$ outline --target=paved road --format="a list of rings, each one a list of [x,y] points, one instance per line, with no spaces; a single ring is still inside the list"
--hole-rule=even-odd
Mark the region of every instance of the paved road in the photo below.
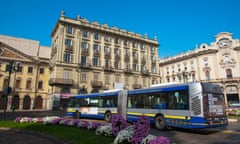
[[[198,130],[172,129],[165,131],[160,131],[154,128],[151,129],[151,134],[153,134],[157,136],[165,136],[169,138],[170,138],[170,140],[171,144],[200,144],[198,143],[207,144],[239,144],[240,140],[240,123],[234,122],[230,122],[228,126],[224,129]],[[0,129],[0,143],[3,144],[30,144],[34,143],[36,144],[40,143],[49,144],[62,143],[62,142],[55,139],[54,138],[43,135],[39,135],[39,134],[22,131],[6,129]],[[9,120],[14,120],[16,117],[21,116],[19,117],[27,116],[32,117],[55,116],[65,116],[65,111],[40,111],[36,112],[17,112],[11,113],[13,112],[6,113],[6,119]]]
[[[151,133],[155,135],[161,136],[165,136],[169,138],[171,143],[180,144],[226,144],[239,144],[240,142],[240,123],[232,122],[225,128],[223,129],[218,129],[200,130],[196,130],[176,129],[172,129],[165,131],[160,131],[153,128],[151,129]]]
[[[29,131],[15,130],[17,129],[1,128],[0,126],[0,143],[3,144],[64,144],[64,142],[57,138],[46,135],[39,133]]]

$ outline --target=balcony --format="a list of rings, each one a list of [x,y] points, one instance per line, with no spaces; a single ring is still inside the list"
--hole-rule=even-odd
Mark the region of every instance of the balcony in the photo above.
[[[91,81],[91,84],[93,88],[99,88],[103,86],[103,82],[102,81],[98,81],[94,80],[95,81]]]
[[[115,69],[111,66],[105,66],[104,69],[104,71],[113,72],[114,70]]]
[[[121,58],[120,54],[116,54],[115,52],[115,60],[121,60]]]
[[[143,75],[150,75],[150,72],[147,70],[142,70],[141,73]]]
[[[124,71],[124,73],[132,74],[133,70],[132,72],[132,69],[128,68],[125,68]]]
[[[100,56],[100,51],[99,50],[95,50],[94,52],[94,56]]]
[[[133,62],[138,63],[138,57],[136,56],[133,57]]]
[[[52,85],[50,86],[55,85],[73,85],[74,83],[75,82],[71,79],[56,78],[55,78],[51,78],[49,81],[49,85]]]
[[[105,52],[104,54],[105,58],[111,58],[111,53],[109,52]]]
[[[134,89],[139,89],[143,86],[140,84],[133,84],[132,87]]]
[[[89,53],[88,49],[82,49],[82,54],[85,55],[89,55]]]
[[[71,52],[72,54],[73,50],[73,46],[71,44],[70,46],[66,46],[65,51],[66,52]]]
[[[80,63],[79,66],[79,68],[90,69],[92,68],[91,64],[89,63]]]
[[[144,58],[142,58],[141,61],[142,64],[146,64],[146,59]]]
[[[130,55],[125,55],[124,58],[125,61],[128,62],[130,61]]]
[[[157,61],[154,59],[152,60],[152,64],[156,64]]]

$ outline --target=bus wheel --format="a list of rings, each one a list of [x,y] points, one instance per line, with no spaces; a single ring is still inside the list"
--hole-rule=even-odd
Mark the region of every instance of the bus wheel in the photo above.
[[[105,121],[110,122],[112,118],[112,116],[111,112],[106,112],[104,116]]]
[[[155,127],[160,130],[164,130],[166,128],[164,120],[164,117],[161,115],[159,115],[155,117]]]

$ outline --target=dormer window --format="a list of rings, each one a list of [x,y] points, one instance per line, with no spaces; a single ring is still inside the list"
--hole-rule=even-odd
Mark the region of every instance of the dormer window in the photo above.
[[[218,47],[221,48],[230,48],[232,45],[232,41],[227,38],[224,38],[220,39],[217,43]]]

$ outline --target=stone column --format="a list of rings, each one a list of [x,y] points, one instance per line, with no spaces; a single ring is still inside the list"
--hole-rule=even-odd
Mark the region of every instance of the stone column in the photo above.
[[[224,94],[225,106],[228,106],[227,94],[226,89],[226,85],[224,84],[223,86],[224,90]]]
[[[20,111],[23,110],[23,99],[20,95],[19,97],[19,109]]]
[[[240,104],[240,81],[238,84],[238,88],[237,86],[238,90],[238,94],[239,102]]]

